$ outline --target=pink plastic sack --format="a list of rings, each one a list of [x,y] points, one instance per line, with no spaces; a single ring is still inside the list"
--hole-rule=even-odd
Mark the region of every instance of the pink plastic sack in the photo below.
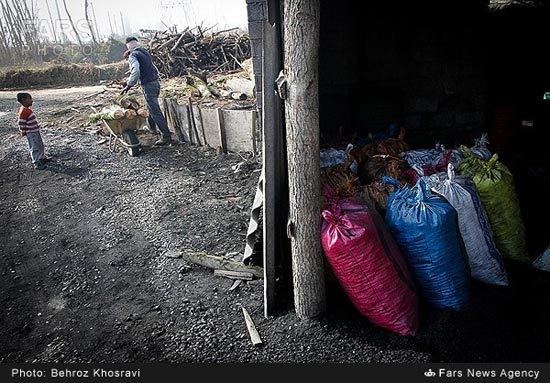
[[[324,219],[321,234],[322,245],[327,259],[337,279],[356,308],[373,323],[402,335],[415,335],[418,325],[418,301],[415,287],[403,257],[381,218],[374,208],[369,208],[359,199],[344,199],[332,204],[322,214]]]

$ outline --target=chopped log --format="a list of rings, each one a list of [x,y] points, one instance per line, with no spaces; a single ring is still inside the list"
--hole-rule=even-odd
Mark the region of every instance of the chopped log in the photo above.
[[[189,75],[194,76],[200,79],[204,82],[206,83],[207,81],[207,71],[196,71],[192,69],[188,69],[188,71]]]
[[[117,109],[108,111],[104,114],[102,112],[102,118],[107,119],[113,120],[114,119],[118,120],[124,118],[125,116],[124,110],[120,109]]]
[[[115,99],[115,103],[120,106],[124,108],[129,108],[134,109],[136,110],[140,108],[140,106],[136,98],[133,96],[122,95]]]
[[[198,252],[190,250],[182,251],[182,258],[188,261],[201,266],[217,270],[224,270],[244,272],[248,272],[257,278],[263,278],[263,271],[261,267],[255,266],[248,266],[241,263],[226,259],[222,257],[210,255],[202,252]]]
[[[196,76],[188,75],[186,78],[188,84],[198,89],[202,97],[208,97],[212,96],[212,94],[209,89],[207,85],[203,80]]]
[[[255,326],[253,321],[245,307],[241,306],[245,320],[246,325],[253,345],[256,346],[260,345],[263,343]]]
[[[132,109],[126,109],[124,112],[125,119],[126,118],[130,120],[134,119],[137,115],[136,111]]]
[[[227,80],[224,86],[231,91],[236,92],[244,93],[247,97],[252,98],[254,95],[254,90],[255,86],[254,82],[245,78],[241,78],[235,77]]]
[[[231,98],[237,100],[245,100],[247,99],[247,95],[245,93],[235,92],[231,92]]]
[[[148,118],[149,117],[149,113],[147,109],[143,108],[139,108],[137,111],[137,113],[140,117],[144,118]]]
[[[218,98],[220,97],[220,92],[217,88],[213,87],[215,86],[207,85],[208,86],[208,90],[210,91],[212,95]]]
[[[232,279],[247,280],[251,280],[254,278],[253,277],[252,273],[248,272],[235,271],[225,270],[221,270],[217,269],[219,270],[214,270],[214,275],[219,276],[223,276]]]
[[[132,102],[127,98],[123,98],[119,101],[119,105],[123,107],[124,108],[129,108]]]
[[[221,97],[227,98],[231,98],[231,96],[232,92],[228,90],[222,89],[221,91],[220,89],[220,93],[219,91]]]

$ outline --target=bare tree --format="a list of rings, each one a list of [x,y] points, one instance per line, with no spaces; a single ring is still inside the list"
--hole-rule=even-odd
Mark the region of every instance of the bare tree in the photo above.
[[[102,34],[99,32],[97,20],[93,3],[91,3],[91,12],[94,22],[96,37],[98,41],[102,41]]]
[[[65,11],[69,19],[69,21],[75,34],[76,39],[80,46],[84,45],[83,44],[81,40],[80,36],[77,29],[76,28],[71,16],[67,8],[66,1],[67,0],[63,0],[63,3]]]
[[[322,314],[326,307],[326,298],[324,274],[324,258],[320,237],[321,212],[320,199],[319,115],[318,66],[320,15],[320,0],[285,0],[284,5],[284,71],[287,82],[287,95],[285,101],[285,114],[286,118],[290,213],[289,228],[291,235],[291,243],[295,310],[299,318],[311,318]]]
[[[28,6],[27,1],[7,0],[0,0],[0,51],[2,54],[0,57],[0,63],[9,65],[11,64],[24,62],[26,60],[39,61],[38,48],[41,41],[38,25],[38,20],[34,9]]]
[[[53,38],[55,43],[58,41],[57,38],[56,30],[55,25],[50,9],[49,5],[48,0],[44,0],[46,1],[46,5],[52,29]]]
[[[61,36],[61,43],[65,43],[67,39],[65,32],[63,29],[63,25],[61,24],[62,16],[61,18],[61,13],[59,7],[58,0],[55,0],[56,9],[58,18],[58,22],[60,23],[61,31],[60,30]]]
[[[85,18],[87,22],[87,24],[90,30],[92,40],[95,46],[96,44],[97,46],[97,41],[92,24],[89,17],[88,12],[89,3],[88,0],[84,0],[85,16]]]

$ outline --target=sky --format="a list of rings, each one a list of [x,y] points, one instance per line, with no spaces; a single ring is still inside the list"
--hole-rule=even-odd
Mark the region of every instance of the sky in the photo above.
[[[247,30],[247,23],[246,0],[97,0],[89,0],[90,6],[89,10],[92,21],[94,12],[100,36],[105,38],[114,33],[121,36],[138,34],[140,29],[166,30],[176,24],[178,31],[198,25],[217,31],[237,27]],[[63,0],[28,0],[29,6],[32,1],[38,12],[40,23],[40,30],[53,40],[52,29],[48,8],[54,21],[56,33],[59,41],[62,29],[70,40],[76,41],[64,9]],[[83,40],[88,40],[87,26],[84,15],[84,0],[65,0],[70,14]],[[61,15],[61,23],[57,14],[56,1]]]

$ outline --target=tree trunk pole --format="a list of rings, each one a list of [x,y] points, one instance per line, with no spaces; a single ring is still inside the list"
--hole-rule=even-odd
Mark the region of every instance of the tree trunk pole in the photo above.
[[[287,82],[287,95],[285,100],[288,164],[290,215],[288,226],[288,233],[291,238],[291,243],[295,309],[298,317],[303,319],[317,317],[326,310],[326,302],[324,272],[324,261],[320,238],[320,229],[321,219],[320,215],[319,138],[319,88],[318,84],[320,9],[320,0],[285,0],[284,5],[284,72]]]

